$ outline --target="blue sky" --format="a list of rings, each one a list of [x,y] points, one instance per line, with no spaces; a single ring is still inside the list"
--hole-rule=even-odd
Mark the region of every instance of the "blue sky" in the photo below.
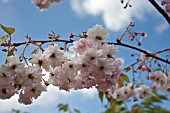
[[[69,39],[69,34],[71,33],[78,34],[86,30],[96,24],[101,24],[109,30],[111,38],[107,41],[115,41],[117,37],[121,35],[125,29],[129,22],[134,21],[136,25],[135,29],[140,32],[146,32],[148,35],[148,37],[142,41],[142,46],[139,48],[142,48],[152,52],[152,51],[164,49],[169,47],[170,37],[170,31],[169,26],[160,14],[146,1],[141,1],[135,2],[135,0],[131,0],[132,8],[128,8],[124,10],[122,5],[119,2],[119,0],[101,0],[83,0],[65,0],[58,4],[53,4],[49,10],[43,12],[38,10],[35,5],[32,4],[31,0],[0,0],[0,23],[6,26],[16,27],[16,31],[13,36],[13,41],[18,42],[25,41],[25,35],[28,33],[33,39],[37,39],[46,40],[48,35],[52,30],[58,34],[59,33],[63,39]],[[102,111],[102,106],[99,99],[97,97],[97,93],[95,89],[84,90],[76,91],[71,91],[69,94],[64,91],[60,91],[56,88],[50,87],[48,92],[44,94],[40,97],[31,105],[27,106],[18,104],[16,96],[9,100],[0,100],[0,113],[7,113],[12,108],[20,109],[26,111],[33,113],[41,112],[42,113],[56,113],[58,110],[54,107],[59,103],[70,103],[71,108],[76,108],[80,109],[84,113],[97,113]],[[137,51],[133,51],[127,48],[119,47],[120,51],[117,56],[123,59],[125,66],[135,60],[130,57],[130,53],[138,53]],[[4,59],[5,58],[5,54],[1,52],[1,58]],[[4,35],[4,31],[0,30],[0,36]],[[33,48],[29,48],[28,52],[33,50]],[[131,44],[136,46],[136,42]],[[1,59],[0,64],[4,63]],[[18,51],[22,50],[21,46]],[[129,41],[126,42],[129,43]]]

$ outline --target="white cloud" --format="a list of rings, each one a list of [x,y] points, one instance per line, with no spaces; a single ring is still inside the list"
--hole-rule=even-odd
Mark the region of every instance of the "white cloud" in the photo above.
[[[88,89],[84,89],[75,91],[73,90],[69,92],[63,91],[64,90],[59,90],[59,88],[55,87],[51,85],[50,85],[47,90],[47,92],[42,93],[40,97],[38,99],[34,100],[34,102],[30,105],[25,105],[18,103],[18,95],[13,96],[11,99],[7,100],[0,100],[0,112],[8,112],[12,110],[13,108],[16,109],[23,111],[28,108],[31,108],[31,106],[39,106],[40,108],[40,109],[51,104],[55,103],[60,100],[61,97],[70,97],[70,101],[73,98],[77,98],[73,95],[78,94],[82,95],[79,98],[86,100],[94,98],[94,97],[97,93],[97,90],[94,88]]]
[[[122,8],[126,5],[124,4],[123,6],[120,2],[120,0],[71,0],[71,5],[73,10],[79,14],[81,15],[86,14],[94,16],[98,16],[101,15],[107,28],[114,31],[117,31],[126,26],[130,23],[129,22],[133,20],[133,18],[137,18],[139,20],[145,20],[145,13],[151,11],[152,7],[151,9],[149,2],[146,0],[131,0],[130,4],[132,5],[132,8],[128,7],[127,9]]]
[[[168,29],[169,25],[165,22],[163,23],[161,23],[156,26],[155,26],[154,30],[159,34],[163,33],[164,31]]]

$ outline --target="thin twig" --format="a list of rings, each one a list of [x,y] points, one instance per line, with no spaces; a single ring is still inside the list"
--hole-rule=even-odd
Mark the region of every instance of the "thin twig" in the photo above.
[[[166,60],[155,55],[150,53],[145,50],[143,50],[139,48],[129,45],[122,43],[118,42],[120,43],[109,43],[108,41],[108,44],[112,44],[122,46],[136,50],[141,52],[145,54],[146,54],[147,57],[151,57],[166,63],[169,64],[170,64],[170,61]]]

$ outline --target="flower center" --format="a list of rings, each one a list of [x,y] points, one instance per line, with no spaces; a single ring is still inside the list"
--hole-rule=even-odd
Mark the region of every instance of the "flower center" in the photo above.
[[[35,93],[36,89],[34,88],[33,87],[30,91],[34,93]]]
[[[12,69],[14,70],[16,67],[16,65],[12,65],[11,68]]]
[[[94,60],[95,58],[96,57],[91,57],[91,60]]]
[[[34,79],[34,78],[31,73],[30,75],[29,73],[28,78],[32,80]]]
[[[84,64],[82,64],[82,67],[85,68],[87,66]]]
[[[4,73],[2,73],[3,77],[7,77],[8,76]]]
[[[96,36],[96,40],[101,40],[99,41],[103,40],[101,36]]]
[[[100,66],[100,69],[101,71],[104,70],[104,66]]]
[[[51,59],[55,58],[55,54],[53,54],[55,53],[51,54],[49,58],[53,58]]]
[[[73,64],[71,64],[70,63],[69,68],[73,69]]]
[[[39,67],[40,66],[42,66],[43,62],[42,60],[38,60]]]
[[[3,87],[2,92],[3,94],[7,94],[7,90],[4,88]]]
[[[112,57],[109,53],[107,56],[108,58],[112,58]]]

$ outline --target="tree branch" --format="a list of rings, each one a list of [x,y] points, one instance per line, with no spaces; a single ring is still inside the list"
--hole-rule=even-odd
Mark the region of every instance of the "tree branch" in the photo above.
[[[154,1],[156,0],[149,0],[149,1],[157,10],[166,20],[169,24],[170,26],[170,18],[166,12]]]
[[[155,55],[150,53],[145,50],[143,50],[139,48],[129,45],[119,42],[117,43],[109,43],[108,41],[108,44],[111,44],[123,46],[129,48],[136,50],[145,54],[146,54],[147,57],[151,57],[161,61],[165,63],[170,64],[170,61],[166,60]],[[107,42],[106,41],[106,43],[107,43]]]
[[[143,50],[139,48],[126,44],[125,44],[121,42],[116,42],[118,43],[112,42],[103,42],[105,43],[117,45],[133,49],[134,50],[136,50],[145,54],[146,54],[147,57],[151,57],[161,61],[165,63],[170,64],[170,60],[169,62],[168,59],[166,60],[157,56],[154,54],[150,53],[145,50]],[[43,43],[56,42],[62,42],[69,43],[73,43],[74,40],[64,40],[54,39],[56,40],[51,41],[53,40],[42,40],[36,41],[32,40],[28,42],[13,43],[9,46],[18,46],[28,43],[32,43],[32,41],[38,43],[45,44]],[[5,43],[4,43],[0,46],[8,47],[9,45]]]

